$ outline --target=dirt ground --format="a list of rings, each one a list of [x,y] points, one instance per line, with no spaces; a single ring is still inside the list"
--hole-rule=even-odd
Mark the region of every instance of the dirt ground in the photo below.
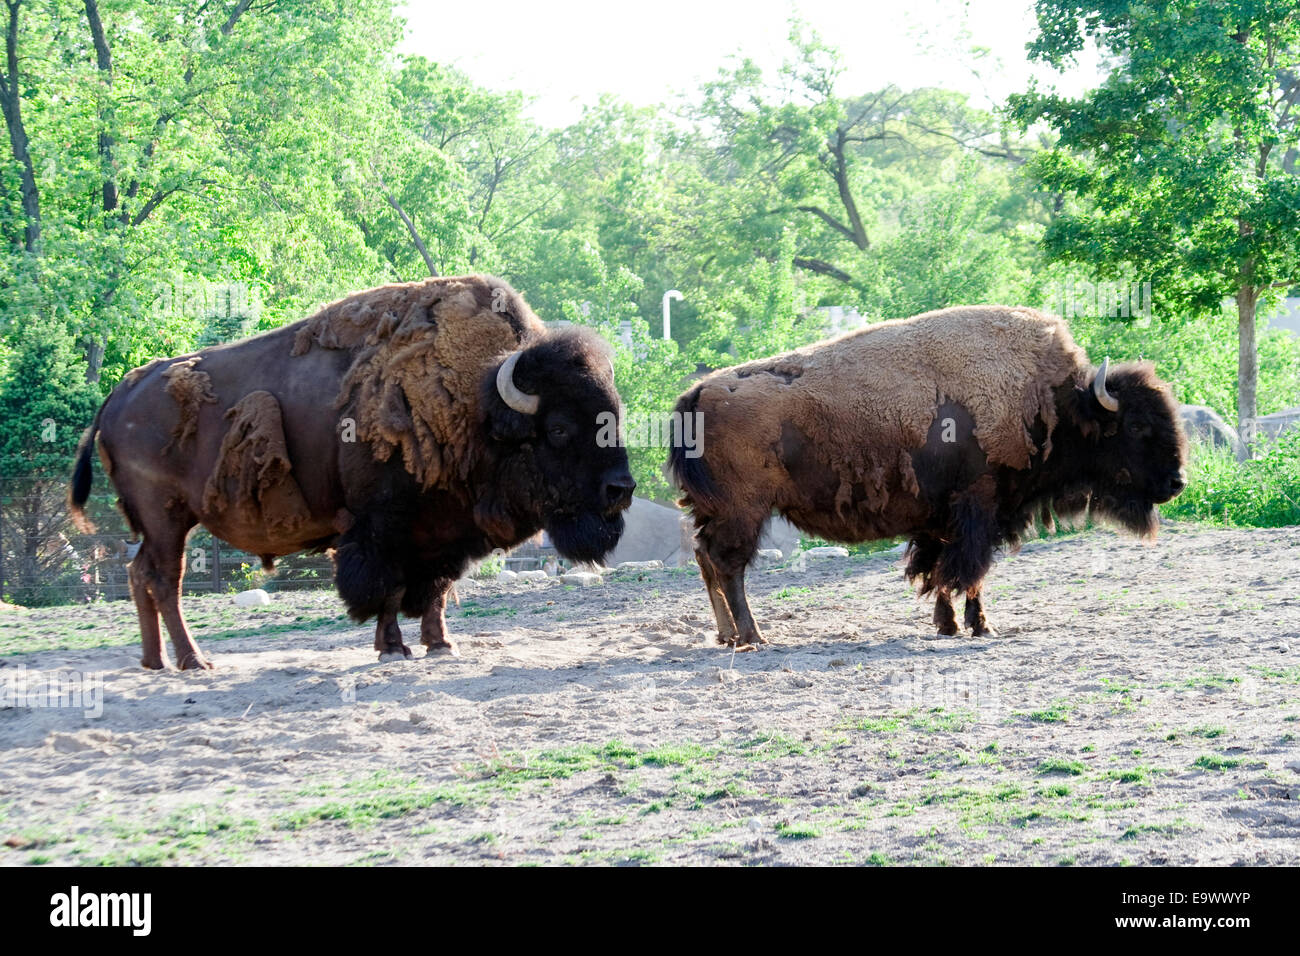
[[[140,670],[134,615],[126,603],[0,613],[0,863],[543,864],[1300,864],[1300,529],[1233,531],[1171,526],[1152,547],[1100,530],[1031,544],[996,567],[985,593],[998,638],[939,637],[901,577],[897,554],[806,562],[749,574],[754,611],[772,643],[757,653],[735,654],[714,644],[706,597],[693,569],[616,574],[588,589],[548,583],[464,582],[449,621],[464,655],[377,664],[369,628],[346,621],[332,592],[275,595],[269,608],[237,609],[229,595],[187,599],[197,638],[218,668],[208,674]],[[34,706],[56,677],[67,707]]]

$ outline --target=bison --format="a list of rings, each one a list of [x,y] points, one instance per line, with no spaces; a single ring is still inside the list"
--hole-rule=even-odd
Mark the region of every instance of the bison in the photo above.
[[[140,623],[145,668],[166,666],[158,615],[163,615],[180,668],[209,667],[187,630],[178,605],[186,537],[196,523],[272,568],[274,558],[305,550],[333,550],[337,591],[355,620],[377,619],[374,644],[382,659],[411,656],[397,625],[398,612],[421,617],[421,641],[430,652],[456,652],[447,638],[443,613],[448,590],[471,561],[547,530],[560,554],[577,561],[598,561],[617,544],[635,485],[624,448],[597,441],[598,420],[620,408],[607,345],[585,329],[547,330],[507,282],[488,276],[466,276],[384,286],[343,298],[304,320],[248,339],[154,362],[129,372],[104,403],[80,443],[70,493],[73,516],[86,526],[83,507],[91,485],[91,449],[95,446],[130,527],[143,541],[128,573]]]
[[[1092,368],[1063,321],[1030,309],[989,306],[952,308],[880,324],[788,353],[711,373],[678,399],[676,414],[701,416],[702,454],[673,446],[668,465],[696,527],[696,556],[717,623],[719,641],[748,651],[764,641],[746,600],[744,574],[764,525],[775,510],[811,535],[846,542],[907,536],[906,577],[935,598],[934,622],[941,635],[958,634],[953,595],[965,595],[964,622],[974,635],[994,634],[981,605],[981,586],[998,547],[1015,547],[1036,521],[1090,512],[1150,539],[1159,525],[1155,507],[1183,489],[1186,443],[1172,395],[1147,362]]]

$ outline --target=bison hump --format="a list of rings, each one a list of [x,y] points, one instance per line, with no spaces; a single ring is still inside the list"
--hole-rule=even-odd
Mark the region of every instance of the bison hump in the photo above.
[[[293,474],[284,433],[280,404],[269,391],[252,391],[226,412],[231,423],[223,439],[217,460],[206,484],[203,501],[204,511],[209,515],[221,513],[241,524],[294,534],[310,517],[310,510]]]

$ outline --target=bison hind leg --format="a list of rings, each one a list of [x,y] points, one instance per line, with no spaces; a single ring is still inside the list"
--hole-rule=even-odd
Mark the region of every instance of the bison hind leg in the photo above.
[[[739,650],[754,650],[760,644],[767,643],[756,624],[747,601],[744,578],[746,568],[756,552],[761,531],[767,517],[765,513],[754,520],[742,516],[730,517],[726,520],[708,519],[702,523],[697,519],[698,550],[703,552],[709,564],[716,590],[724,597],[734,635],[714,595],[715,590],[707,575],[705,580],[718,622],[719,640],[734,645]],[[706,567],[701,564],[702,576]]]
[[[150,512],[143,514],[143,540],[128,572],[142,630],[142,666],[152,669],[160,669],[165,666],[158,620],[159,613],[172,641],[177,667],[181,669],[210,669],[211,665],[200,651],[189,632],[180,609],[180,594],[185,562],[184,555],[185,539],[195,522],[188,510],[174,506],[158,513]]]

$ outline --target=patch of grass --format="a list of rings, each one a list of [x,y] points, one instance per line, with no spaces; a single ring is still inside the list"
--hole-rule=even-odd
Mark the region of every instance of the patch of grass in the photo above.
[[[1021,716],[1038,723],[1062,723],[1068,721],[1070,712],[1075,708],[1065,700],[1057,700],[1047,707],[1040,710],[1024,712],[1015,712],[1015,716]]]
[[[518,611],[514,608],[505,606],[489,607],[484,607],[473,601],[465,601],[460,605],[458,617],[467,618],[500,616],[515,617]]]
[[[811,824],[803,823],[795,823],[788,821],[783,821],[777,824],[776,829],[778,836],[784,839],[812,839],[822,837],[821,829]]]
[[[1197,757],[1193,762],[1191,766],[1210,771],[1220,772],[1240,766],[1241,761],[1236,759],[1224,757],[1217,754],[1208,754]]]
[[[1138,766],[1133,768],[1123,769],[1113,769],[1106,771],[1106,778],[1120,782],[1129,783],[1150,784],[1152,775],[1162,772],[1155,768],[1144,766]]]
[[[1083,774],[1087,769],[1081,761],[1070,761],[1059,758],[1052,758],[1041,763],[1036,771],[1038,775],[1064,774],[1077,776]]]
[[[977,717],[972,711],[958,709],[949,712],[940,707],[935,707],[926,712],[914,715],[909,723],[913,729],[924,732],[937,732],[962,733],[978,722]]]
[[[891,734],[897,732],[902,724],[901,718],[894,716],[877,718],[871,717],[858,718],[850,721],[843,725],[847,729],[851,729],[869,733]]]

